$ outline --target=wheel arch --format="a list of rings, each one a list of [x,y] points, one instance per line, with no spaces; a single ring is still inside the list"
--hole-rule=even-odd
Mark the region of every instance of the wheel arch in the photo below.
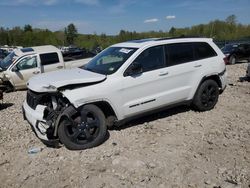
[[[204,76],[200,82],[198,88],[205,80],[209,80],[209,79],[213,80],[218,84],[219,88],[222,88],[222,83],[218,74],[212,74],[214,75]]]
[[[215,81],[218,85],[220,90],[222,89],[222,83],[218,74],[214,74],[210,75],[207,75],[202,78],[196,87],[194,92],[192,96],[193,99],[196,94],[201,84],[205,81],[210,79]]]
[[[116,115],[115,111],[110,103],[104,100],[100,100],[102,101],[98,101],[86,103],[82,105],[77,108],[76,108],[73,106],[72,105],[65,109],[58,117],[55,124],[54,133],[54,134],[52,135],[57,136],[58,128],[60,124],[64,119],[70,117],[68,116],[74,115],[74,114],[79,112],[79,111],[83,106],[91,104],[96,106],[101,109],[101,110],[104,114],[107,120],[109,117],[113,117],[113,120],[116,121],[117,119],[117,113]]]

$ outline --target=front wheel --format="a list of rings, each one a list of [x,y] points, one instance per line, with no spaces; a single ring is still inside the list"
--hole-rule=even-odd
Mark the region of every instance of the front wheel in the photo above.
[[[60,124],[58,130],[58,135],[60,140],[65,146],[67,148],[71,150],[81,150],[94,147],[100,145],[105,139],[107,133],[107,129],[105,121],[105,117],[102,111],[97,106],[93,105],[85,105],[81,110],[81,111],[78,116],[74,117],[70,117],[63,120]]]
[[[207,111],[213,109],[216,104],[218,100],[219,94],[219,88],[217,83],[213,80],[205,80],[200,86],[197,91],[194,97],[193,102],[192,104],[195,110],[202,111]]]

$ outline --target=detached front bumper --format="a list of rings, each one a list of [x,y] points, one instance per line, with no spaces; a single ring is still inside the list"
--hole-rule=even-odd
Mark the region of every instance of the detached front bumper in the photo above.
[[[46,106],[41,105],[37,105],[36,109],[35,110],[33,109],[28,105],[26,99],[23,104],[23,113],[24,119],[28,121],[32,127],[38,138],[43,139],[41,140],[49,141],[49,140],[46,133],[49,126],[47,125],[45,120],[43,119],[44,113]]]

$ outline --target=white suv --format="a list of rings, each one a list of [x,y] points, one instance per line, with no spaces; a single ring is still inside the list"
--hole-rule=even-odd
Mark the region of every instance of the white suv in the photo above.
[[[195,110],[202,111],[211,110],[217,103],[219,94],[226,88],[226,71],[224,59],[224,55],[211,39],[203,38],[162,38],[158,39],[147,39],[130,41],[114,45],[104,50],[83,67],[69,70],[58,71],[44,74],[31,78],[28,83],[28,88],[27,97],[23,105],[24,116],[33,127],[38,137],[47,143],[60,140],[68,149],[84,149],[96,146],[100,144],[104,141],[107,131],[107,127],[114,125],[119,125],[131,119],[140,115],[174,105],[181,104],[191,104]]]

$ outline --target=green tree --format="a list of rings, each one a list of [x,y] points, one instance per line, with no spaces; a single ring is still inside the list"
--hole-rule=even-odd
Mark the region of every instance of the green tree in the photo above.
[[[28,24],[24,26],[24,32],[32,32],[33,30],[32,26]]]
[[[226,18],[226,22],[229,24],[234,25],[237,23],[237,17],[235,15],[231,15]]]
[[[71,45],[75,43],[75,39],[77,38],[77,33],[78,35],[77,29],[73,23],[72,23],[68,25],[65,29],[66,43],[69,45]]]
[[[169,34],[172,36],[174,36],[176,31],[176,28],[172,27],[171,28],[169,31]]]

